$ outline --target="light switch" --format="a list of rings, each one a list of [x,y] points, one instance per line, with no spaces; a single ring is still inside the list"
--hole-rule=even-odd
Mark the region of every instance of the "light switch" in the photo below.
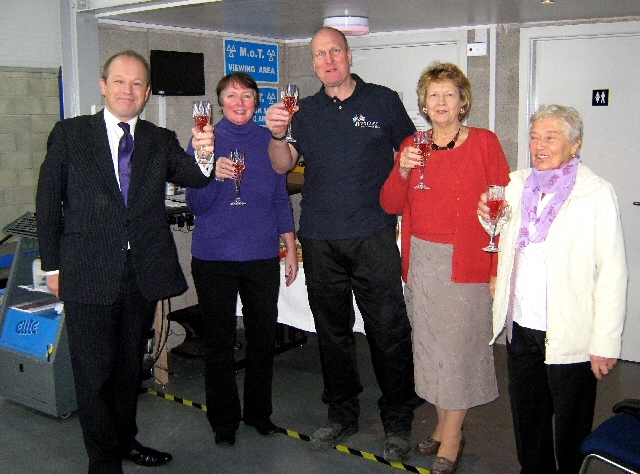
[[[467,46],[467,56],[483,56],[487,55],[487,43],[468,43]]]

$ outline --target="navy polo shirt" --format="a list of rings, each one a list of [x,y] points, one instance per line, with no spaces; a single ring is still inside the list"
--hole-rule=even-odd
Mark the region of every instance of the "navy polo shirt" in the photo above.
[[[386,87],[364,82],[359,76],[352,74],[357,86],[352,95],[343,101],[327,95],[323,87],[315,94],[299,101],[300,110],[293,116],[292,133],[297,142],[293,144],[297,151],[304,156],[305,168],[305,181],[302,188],[300,227],[299,234],[301,238],[328,240],[364,237],[378,232],[388,225],[395,225],[396,217],[385,212],[379,202],[380,191],[394,164],[394,150],[399,149],[401,142],[416,130],[396,92]]]

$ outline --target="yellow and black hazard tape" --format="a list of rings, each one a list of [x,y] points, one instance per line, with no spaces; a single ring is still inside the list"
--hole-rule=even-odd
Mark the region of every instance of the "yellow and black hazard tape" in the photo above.
[[[392,462],[386,461],[383,457],[362,451],[358,450],[342,445],[338,445],[334,448],[341,452],[352,454],[367,459],[371,461],[378,462],[384,464],[403,470],[410,472],[422,474],[430,474],[430,470],[418,467],[413,466],[405,463],[399,462]]]
[[[158,391],[148,388],[147,389],[147,393],[168,400],[183,404],[184,405],[196,408],[202,410],[206,412],[207,410],[206,405],[204,405],[188,400]]]
[[[430,474],[430,470],[399,462],[392,462],[386,461],[383,457],[355,449],[342,445],[337,445],[334,449],[341,452],[358,456],[368,460],[388,465],[406,471],[421,474]],[[146,393],[162,398],[202,410],[206,412],[207,410],[206,406],[195,402],[178,397],[148,388]],[[279,432],[288,436],[305,441],[310,441],[310,437],[306,435],[290,430],[282,428],[278,428]]]

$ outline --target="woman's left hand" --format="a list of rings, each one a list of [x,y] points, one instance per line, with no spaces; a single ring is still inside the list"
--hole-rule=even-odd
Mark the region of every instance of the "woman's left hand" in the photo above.
[[[285,258],[285,282],[287,287],[291,285],[295,280],[297,276],[298,272],[298,264],[297,251],[295,247],[287,250]]]
[[[617,359],[613,358],[608,358],[592,355],[590,355],[591,363],[591,369],[595,376],[598,380],[602,380],[602,376],[607,374],[617,363]]]

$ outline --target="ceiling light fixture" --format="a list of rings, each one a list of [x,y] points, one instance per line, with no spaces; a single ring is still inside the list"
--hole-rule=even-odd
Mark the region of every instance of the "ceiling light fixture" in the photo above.
[[[541,4],[550,5],[554,4],[554,0],[540,0],[540,2]]]
[[[369,21],[368,17],[358,16],[333,16],[324,18],[324,27],[332,27],[342,32],[347,36],[352,36],[365,35],[370,32]]]

